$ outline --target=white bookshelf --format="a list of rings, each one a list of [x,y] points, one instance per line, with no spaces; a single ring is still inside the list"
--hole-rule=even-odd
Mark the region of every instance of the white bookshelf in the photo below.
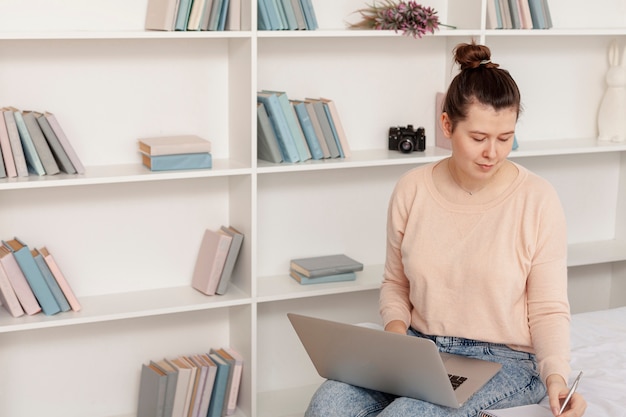
[[[591,10],[584,1],[550,0],[554,30],[485,30],[486,0],[435,0],[423,3],[435,7],[443,23],[458,25],[415,40],[384,31],[350,31],[344,27],[363,0],[313,1],[321,28],[315,31],[256,31],[256,2],[243,0],[243,30],[234,32],[145,32],[142,27],[147,0],[8,0],[0,3],[0,90],[4,106],[54,112],[86,166],[86,174],[0,180],[0,228],[3,240],[17,235],[33,247],[48,246],[83,304],[82,312],[14,319],[0,310],[0,415],[131,417],[135,412],[141,363],[157,358],[203,351],[228,344],[240,349],[246,361],[237,417],[299,417],[320,380],[285,317],[290,310],[349,322],[378,321],[377,295],[383,272],[387,200],[398,177],[413,167],[445,158],[450,151],[434,147],[434,93],[444,90],[454,74],[450,53],[455,44],[473,39],[491,46],[494,60],[510,71],[521,86],[524,109],[517,131],[520,147],[510,158],[552,181],[562,200],[569,226],[570,296],[574,312],[626,305],[626,228],[622,214],[626,208],[626,144],[595,142],[595,115],[603,90],[607,48],[614,38],[626,45],[626,0],[599,0]],[[262,89],[286,90],[290,98],[327,97],[335,100],[354,155],[349,159],[273,165],[256,159],[256,91]],[[245,233],[243,249],[229,291],[223,296],[207,297],[190,288],[190,278],[203,230],[230,223]],[[183,132],[212,139],[215,165],[212,170],[151,173],[139,164],[136,138]],[[288,277],[288,261],[294,257],[344,252],[366,264],[356,281],[302,287]],[[427,150],[407,155],[387,150],[387,127],[410,124],[426,127]]]

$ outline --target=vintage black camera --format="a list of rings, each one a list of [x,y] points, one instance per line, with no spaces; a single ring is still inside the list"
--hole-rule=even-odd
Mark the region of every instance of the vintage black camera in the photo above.
[[[403,153],[410,153],[414,151],[424,151],[426,146],[426,141],[425,130],[422,126],[414,130],[413,125],[410,124],[405,127],[389,127],[389,150],[397,150]]]

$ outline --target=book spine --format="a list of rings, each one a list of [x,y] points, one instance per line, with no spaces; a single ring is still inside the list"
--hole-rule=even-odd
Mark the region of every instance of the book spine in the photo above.
[[[24,177],[28,176],[28,171],[25,157],[13,111],[4,109],[3,114],[10,143],[18,177]]]
[[[178,154],[154,156],[143,155],[142,158],[143,163],[153,171],[181,170],[190,169],[207,169],[212,168],[212,158],[210,153],[193,153],[191,154]]]

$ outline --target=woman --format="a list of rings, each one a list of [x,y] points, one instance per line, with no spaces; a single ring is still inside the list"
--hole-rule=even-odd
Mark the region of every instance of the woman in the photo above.
[[[485,45],[459,44],[453,52],[461,70],[453,80],[446,95],[441,120],[443,132],[451,140],[452,153],[449,158],[411,170],[399,180],[390,200],[387,227],[387,256],[380,298],[380,310],[386,331],[433,339],[441,351],[500,362],[502,370],[459,409],[452,409],[409,398],[397,397],[333,381],[326,381],[313,397],[305,416],[396,417],[477,416],[480,410],[512,407],[539,402],[547,393],[553,414],[559,415],[561,401],[568,394],[567,379],[569,372],[569,306],[567,297],[566,226],[563,211],[555,191],[548,182],[506,159],[513,146],[515,129],[521,106],[519,89],[509,73],[491,61],[490,51]],[[575,394],[561,417],[581,417],[586,409],[586,402],[580,394]]]

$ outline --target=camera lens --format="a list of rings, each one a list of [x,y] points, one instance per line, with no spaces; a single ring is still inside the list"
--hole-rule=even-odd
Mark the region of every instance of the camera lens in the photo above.
[[[414,150],[414,146],[412,141],[409,139],[404,138],[400,141],[398,145],[398,150],[403,153],[410,153]]]

